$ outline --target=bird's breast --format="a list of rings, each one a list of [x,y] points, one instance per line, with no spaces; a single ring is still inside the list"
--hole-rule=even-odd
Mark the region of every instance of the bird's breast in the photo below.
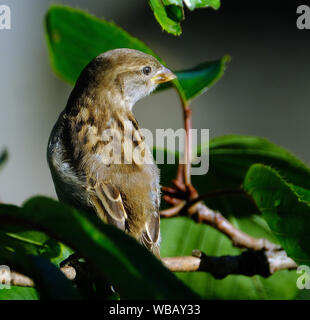
[[[80,132],[76,134],[74,138],[80,142],[73,144],[77,146],[75,152],[76,156],[82,153],[84,156],[82,163],[94,161],[94,171],[96,168],[96,164],[101,165],[133,165],[137,170],[144,165],[152,165],[154,164],[152,155],[147,145],[135,118],[133,116],[122,113],[113,113],[106,123],[96,124],[98,123],[89,124],[80,130]]]

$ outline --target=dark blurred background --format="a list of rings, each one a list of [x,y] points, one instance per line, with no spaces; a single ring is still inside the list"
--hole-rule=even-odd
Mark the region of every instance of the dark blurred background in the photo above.
[[[296,24],[298,4],[307,4],[308,1],[242,1],[222,0],[221,10],[204,9],[186,13],[182,36],[175,37],[164,32],[155,20],[146,0],[83,0],[55,1],[51,3],[61,3],[87,10],[97,16],[112,20],[132,34],[145,42],[167,62],[168,66],[175,70],[190,67],[203,61],[217,59],[225,54],[231,55],[232,59],[222,80],[206,93],[193,102],[193,126],[197,128],[209,128],[211,137],[233,133],[262,136],[288,149],[310,165],[310,151],[308,147],[310,110],[309,106],[310,94],[310,30],[298,31]],[[0,32],[0,89],[1,105],[0,128],[0,147],[7,147],[10,154],[9,162],[0,174],[0,200],[19,204],[29,196],[37,194],[56,196],[46,161],[46,145],[53,125],[66,103],[71,87],[55,76],[49,64],[43,25],[43,18],[51,2],[47,0],[4,0],[1,4],[9,5],[12,12],[12,30]],[[183,124],[177,94],[172,90],[142,100],[135,106],[135,113],[143,128],[179,128]]]

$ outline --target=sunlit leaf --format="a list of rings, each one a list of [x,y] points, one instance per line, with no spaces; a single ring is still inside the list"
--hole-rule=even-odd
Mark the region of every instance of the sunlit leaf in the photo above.
[[[35,288],[27,287],[12,286],[8,289],[4,289],[0,290],[0,300],[39,300],[39,295],[36,289]]]
[[[271,230],[277,238],[289,256],[300,264],[310,264],[310,236],[309,232],[310,220],[310,191],[299,187],[295,187],[285,181],[278,172],[270,167],[259,164],[255,164],[250,168],[245,178],[244,185],[245,190],[252,196],[263,216],[266,220]]]
[[[164,30],[174,35],[180,35],[182,32],[182,30],[179,22],[172,19],[168,15],[166,11],[166,9],[161,0],[149,0],[149,3],[152,10],[156,19]]]
[[[184,20],[184,10],[183,8],[184,4],[192,11],[199,8],[205,8],[209,7],[217,10],[220,6],[220,0],[158,0],[148,0],[151,8],[153,12],[156,19],[162,28],[167,32],[176,36],[180,35],[182,32],[180,21]]]
[[[124,30],[116,25],[115,23],[100,19],[81,10],[75,9],[66,6],[54,5],[49,9],[45,19],[46,35],[51,63],[54,69],[60,77],[72,84],[74,84],[83,68],[94,58],[105,51],[118,48],[129,48],[139,50],[157,57],[153,51],[140,40],[130,35]]]
[[[195,10],[193,9],[201,8],[210,7],[216,10],[220,8],[221,2],[220,4],[220,0],[184,0],[184,2],[190,10]]]
[[[219,60],[207,62],[202,63],[192,68],[181,71],[177,71],[175,72],[177,76],[184,93],[185,99],[189,101],[198,96],[202,94],[219,80],[224,74],[227,64],[230,60],[230,56],[225,56]]]
[[[136,49],[152,55],[165,64],[152,50],[141,41],[131,36],[125,31],[113,23],[95,17],[83,11],[63,6],[52,6],[47,13],[45,21],[46,29],[46,35],[51,63],[56,73],[62,78],[72,84],[74,84],[83,68],[94,58],[100,54],[106,51],[117,48],[127,48]],[[219,60],[211,62],[205,62],[193,68],[175,73],[179,78],[160,87],[158,91],[175,86],[179,92],[183,101],[190,100],[202,93],[216,82],[223,75],[228,58],[226,56]]]

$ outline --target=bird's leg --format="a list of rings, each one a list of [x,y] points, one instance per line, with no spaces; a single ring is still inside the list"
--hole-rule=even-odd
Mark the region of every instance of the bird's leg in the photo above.
[[[169,204],[176,206],[182,202],[182,201],[187,199],[186,191],[186,187],[184,183],[184,168],[183,170],[184,165],[180,163],[179,164],[176,179],[172,180],[172,182],[173,186],[169,187],[165,186],[162,187],[162,191],[164,194],[163,199]]]
[[[181,163],[178,167],[182,169],[177,171],[182,173],[181,174],[181,175],[178,174],[177,178],[172,181],[173,186],[169,187],[162,186],[162,190],[164,194],[163,198],[168,204],[172,205],[172,207],[168,209],[164,210],[160,212],[161,216],[166,217],[170,217],[178,215],[188,202],[188,193],[185,185],[182,180],[183,180],[183,166]]]
[[[162,217],[166,217],[166,218],[175,216],[179,214],[181,210],[185,207],[186,203],[186,201],[182,200],[184,201],[181,201],[177,204],[174,206],[168,209],[164,210],[161,211],[160,214]]]

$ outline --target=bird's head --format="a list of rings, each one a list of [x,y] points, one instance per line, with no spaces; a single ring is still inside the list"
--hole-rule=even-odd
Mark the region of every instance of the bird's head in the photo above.
[[[112,101],[116,105],[131,108],[137,101],[151,93],[159,84],[170,81],[176,78],[174,74],[160,63],[157,59],[152,56],[136,50],[128,49],[114,49],[106,52],[100,55],[89,64],[81,75],[85,79],[85,75],[88,80],[86,81],[95,83],[97,94],[103,98]]]

